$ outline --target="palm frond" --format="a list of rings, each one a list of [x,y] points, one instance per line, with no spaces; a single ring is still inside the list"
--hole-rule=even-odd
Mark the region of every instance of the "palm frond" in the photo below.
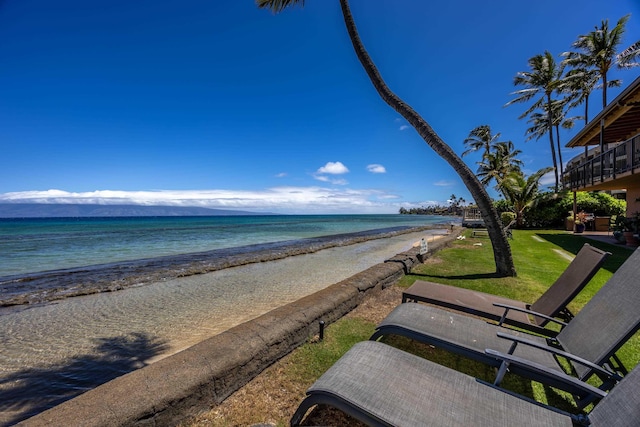
[[[256,3],[259,8],[265,8],[270,10],[274,13],[278,13],[290,6],[298,4],[304,6],[304,0],[256,0]]]

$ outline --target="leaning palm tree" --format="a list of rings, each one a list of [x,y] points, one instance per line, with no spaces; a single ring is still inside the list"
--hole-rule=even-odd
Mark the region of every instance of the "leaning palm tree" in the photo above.
[[[544,54],[536,55],[528,60],[530,71],[519,72],[514,79],[514,85],[519,86],[524,86],[525,88],[512,93],[517,97],[506,104],[507,106],[515,103],[526,102],[539,95],[539,98],[518,118],[523,118],[530,114],[539,108],[542,109],[546,106],[549,139],[555,177],[555,191],[558,192],[559,182],[558,169],[553,137],[552,96],[553,92],[562,92],[564,83],[563,76],[563,66],[557,63],[550,52],[546,51]]]
[[[622,84],[619,80],[608,81],[608,73],[612,67],[627,68],[638,65],[636,61],[638,54],[638,49],[631,46],[626,54],[618,55],[618,49],[622,41],[622,37],[625,31],[625,26],[630,16],[629,14],[619,19],[616,26],[610,30],[608,20],[602,21],[600,27],[595,27],[595,30],[587,34],[579,36],[572,46],[576,51],[562,53],[566,57],[565,63],[573,67],[597,70],[602,89],[602,107],[605,108],[607,104],[607,88]]]
[[[463,157],[472,152],[478,151],[482,151],[482,156],[484,157],[489,154],[496,144],[500,142],[499,139],[501,135],[500,133],[492,134],[491,129],[489,125],[480,125],[470,131],[469,136],[464,141],[464,145],[468,148],[462,154]]]
[[[515,276],[516,272],[509,244],[505,233],[502,228],[498,214],[486,190],[466,164],[455,153],[436,133],[426,121],[412,108],[391,91],[384,81],[365,48],[358,34],[347,0],[340,0],[342,12],[347,31],[356,54],[376,90],[383,100],[410,123],[427,144],[441,157],[450,164],[458,174],[477,204],[481,213],[491,239],[496,267],[496,271],[499,275],[510,276]],[[304,4],[304,0],[256,0],[258,7],[267,8],[275,12],[279,12],[291,5]]]
[[[552,170],[552,168],[544,168],[526,178],[521,172],[514,172],[501,181],[500,186],[502,192],[513,207],[516,214],[516,223],[518,227],[523,226],[524,211],[533,205],[540,200],[539,186],[541,177]]]

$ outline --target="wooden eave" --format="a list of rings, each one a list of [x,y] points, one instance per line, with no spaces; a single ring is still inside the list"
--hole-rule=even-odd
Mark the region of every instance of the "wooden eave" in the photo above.
[[[640,76],[621,93],[602,111],[591,121],[573,138],[565,146],[570,148],[584,146],[600,145],[600,122],[604,118],[604,143],[611,143],[624,141],[640,133]]]

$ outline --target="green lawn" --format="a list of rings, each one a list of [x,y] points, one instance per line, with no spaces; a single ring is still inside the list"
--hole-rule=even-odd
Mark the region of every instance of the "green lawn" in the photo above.
[[[415,268],[411,274],[403,278],[399,286],[408,288],[416,279],[425,280],[497,294],[521,301],[533,302],[553,283],[570,262],[566,255],[575,255],[585,242],[612,253],[602,268],[587,286],[569,306],[575,314],[598,290],[627,258],[632,251],[618,245],[601,243],[561,231],[551,231],[513,230],[514,238],[510,242],[518,276],[514,278],[499,278],[494,275],[495,267],[489,238],[470,238],[471,232],[466,232],[466,239],[455,241],[453,245],[435,254],[432,260]],[[368,339],[374,329],[375,324],[345,318],[330,326],[329,338],[325,342],[305,345],[293,353],[296,380],[307,381],[316,378],[330,366],[354,343]],[[398,337],[384,337],[385,342],[468,374],[491,381],[494,376],[494,370],[486,366],[435,348]],[[546,403],[570,410],[573,403],[571,398],[567,395],[518,377],[507,375],[503,386]],[[636,334],[617,354],[629,369],[636,365],[640,358],[640,334]]]

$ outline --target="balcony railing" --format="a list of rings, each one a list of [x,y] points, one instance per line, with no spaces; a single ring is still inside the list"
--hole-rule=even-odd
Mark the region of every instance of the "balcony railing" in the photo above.
[[[578,189],[593,186],[608,181],[616,179],[619,175],[625,175],[636,172],[640,172],[640,134],[620,144],[573,167],[568,166],[563,175],[563,183],[566,189]]]

